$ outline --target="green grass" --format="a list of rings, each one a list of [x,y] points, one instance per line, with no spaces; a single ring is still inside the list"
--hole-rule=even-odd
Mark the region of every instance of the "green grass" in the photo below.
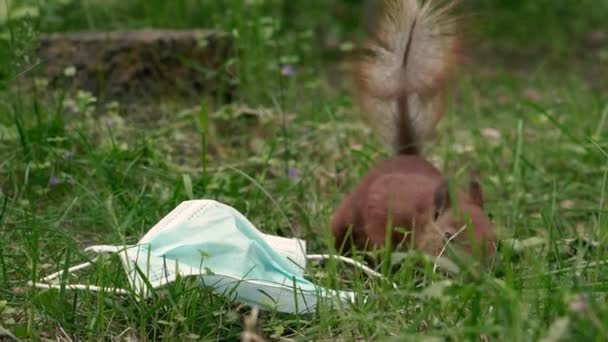
[[[26,282],[90,258],[81,249],[91,244],[132,244],[178,203],[192,197],[217,199],[237,208],[264,232],[307,239],[310,253],[326,253],[332,245],[328,236],[329,216],[341,198],[385,151],[360,122],[337,59],[348,52],[343,43],[357,38],[358,3],[351,1],[249,1],[175,1],[106,1],[45,1],[36,18],[17,17],[1,24],[0,68],[0,326],[25,339],[238,340],[245,329],[244,319],[252,310],[221,298],[185,279],[160,291],[147,302],[113,294],[31,289]],[[337,308],[321,305],[316,315],[304,316],[262,312],[254,325],[266,339],[320,340],[498,340],[511,341],[606,340],[608,336],[608,275],[607,233],[608,141],[605,134],[608,117],[608,101],[602,77],[608,69],[601,50],[591,50],[584,60],[563,55],[563,44],[593,29],[600,15],[587,1],[569,11],[564,1],[543,9],[548,19],[537,22],[538,8],[521,2],[482,1],[480,14],[496,14],[496,24],[532,30],[535,22],[551,48],[519,65],[508,64],[501,56],[485,57],[465,71],[455,86],[447,115],[428,154],[449,174],[461,180],[469,170],[480,169],[488,208],[504,242],[516,240],[517,245],[503,244],[499,260],[491,272],[481,272],[473,265],[459,264],[459,272],[451,276],[433,272],[433,265],[416,255],[406,257],[388,277],[398,285],[397,291],[342,265],[310,266],[310,277],[319,284],[373,294],[372,301]],[[212,27],[234,32],[237,48],[232,60],[239,73],[226,76],[239,85],[235,101],[229,104],[211,98],[193,99],[209,105],[207,111],[168,99],[148,108],[92,102],[91,96],[40,86],[35,93],[14,79],[26,69],[30,81],[38,72],[34,51],[37,31],[147,27]],[[108,257],[69,281],[116,287],[127,287],[119,261]],[[490,29],[481,35],[490,44],[484,56],[520,45],[525,32]],[[554,25],[564,11],[573,15],[572,25]],[[295,65],[295,76],[283,77],[279,71],[284,64]],[[589,78],[581,71],[592,67],[598,71]],[[37,0],[18,4],[37,7]]]

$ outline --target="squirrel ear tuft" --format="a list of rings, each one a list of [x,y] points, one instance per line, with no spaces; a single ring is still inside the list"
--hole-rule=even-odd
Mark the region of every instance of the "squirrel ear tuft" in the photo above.
[[[481,185],[479,181],[479,178],[477,173],[473,173],[470,178],[469,185],[469,194],[473,203],[477,205],[481,208],[483,208],[483,194]]]
[[[448,184],[444,179],[436,189],[434,195],[434,221],[446,210],[450,207],[450,201],[449,188]]]

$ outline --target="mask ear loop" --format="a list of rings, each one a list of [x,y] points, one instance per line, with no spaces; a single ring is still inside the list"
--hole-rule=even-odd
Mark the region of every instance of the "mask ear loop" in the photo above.
[[[96,292],[107,290],[113,291],[119,294],[127,294],[130,292],[125,289],[119,288],[102,287],[94,285],[74,284],[51,284],[50,281],[62,276],[65,270],[60,270],[44,277],[38,282],[29,281],[27,286],[43,289],[60,289],[65,288],[73,290],[86,290]],[[91,261],[72,266],[65,271],[69,274],[90,267],[100,258],[95,256]],[[121,248],[114,246],[92,246],[85,249],[85,251],[93,251],[98,253],[107,252],[118,252]]]
[[[331,258],[335,258],[340,261],[353,266],[360,269],[367,275],[371,277],[375,277],[380,279],[385,280],[390,282],[394,289],[398,289],[396,283],[389,281],[386,277],[379,273],[373,270],[367,266],[353,259],[337,255],[323,254],[311,254],[306,256],[307,260],[320,261],[327,260]]]

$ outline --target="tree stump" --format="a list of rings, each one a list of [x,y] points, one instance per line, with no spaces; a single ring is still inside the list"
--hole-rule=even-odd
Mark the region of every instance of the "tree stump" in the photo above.
[[[52,86],[67,86],[90,91],[100,99],[133,100],[155,99],[159,97],[186,97],[199,96],[204,93],[218,93],[229,96],[231,89],[230,79],[227,72],[227,62],[230,58],[232,47],[230,36],[217,31],[207,30],[135,30],[137,31],[81,32],[42,35],[38,54],[42,60],[42,72]]]

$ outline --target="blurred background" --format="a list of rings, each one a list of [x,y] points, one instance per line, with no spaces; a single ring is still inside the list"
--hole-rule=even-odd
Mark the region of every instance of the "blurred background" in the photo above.
[[[172,28],[179,29],[200,28],[222,30],[232,37],[235,49],[224,58],[230,62],[232,70],[239,70],[238,78],[229,81],[237,84],[241,96],[267,97],[263,88],[269,89],[279,64],[299,65],[299,70],[318,73],[321,67],[328,67],[352,50],[361,39],[361,35],[377,0],[315,0],[299,1],[277,0],[229,0],[225,1],[199,0],[146,0],[0,0],[0,56],[3,79],[8,79],[34,64],[38,36],[43,33],[77,31],[100,31],[151,28]],[[557,0],[463,0],[460,9],[465,19],[470,55],[475,56],[473,65],[504,66],[537,68],[542,65],[557,67],[572,66],[577,72],[594,75],[585,68],[595,69],[596,64],[606,64],[608,59],[607,44],[608,0],[583,0],[579,1]]]
[[[104,160],[93,164],[105,168],[110,194],[117,190],[112,180],[122,173],[119,166],[135,158],[146,169],[166,176],[166,184],[152,193],[169,199],[168,207],[184,196],[180,174],[200,175],[188,190],[208,195],[211,187],[216,196],[228,196],[230,201],[249,208],[254,204],[241,196],[244,180],[219,173],[209,180],[204,166],[236,165],[261,177],[313,177],[297,184],[299,189],[308,193],[354,182],[380,152],[360,123],[350,87],[351,63],[370,23],[377,0],[170,0],[0,0],[0,135],[6,160],[20,160],[0,173],[0,184],[6,192],[14,192],[13,182],[21,182],[23,172],[37,189],[32,195],[50,193],[47,184],[77,179],[99,189],[87,163],[77,168],[65,156],[79,155]],[[462,18],[468,54],[462,75],[453,89],[457,119],[446,118],[448,130],[441,132],[442,142],[434,150],[444,162],[443,168],[459,170],[465,160],[493,175],[503,169],[489,190],[490,196],[510,200],[512,191],[524,193],[550,180],[539,172],[540,183],[529,177],[530,189],[505,187],[514,176],[508,173],[515,155],[512,142],[520,138],[515,122],[525,120],[529,133],[543,148],[528,151],[530,158],[556,172],[561,179],[583,179],[600,171],[599,164],[589,165],[565,153],[596,148],[590,144],[582,148],[564,137],[593,136],[599,139],[607,117],[604,95],[608,86],[608,0],[463,0],[457,11]],[[494,139],[507,138],[493,148],[486,148],[481,132],[488,129]],[[128,174],[122,185],[134,190],[141,183],[137,174]],[[279,181],[276,191],[288,197],[298,195]],[[331,203],[313,211],[324,221]],[[90,153],[89,146],[96,146],[110,157]],[[554,136],[546,135],[547,126],[553,124]],[[505,220],[518,219],[505,210]],[[265,213],[265,201],[260,202],[259,213]],[[596,155],[591,161],[600,164],[603,159]],[[488,153],[482,159],[476,149]],[[336,199],[342,190],[333,189]],[[592,201],[595,195],[584,193]]]

